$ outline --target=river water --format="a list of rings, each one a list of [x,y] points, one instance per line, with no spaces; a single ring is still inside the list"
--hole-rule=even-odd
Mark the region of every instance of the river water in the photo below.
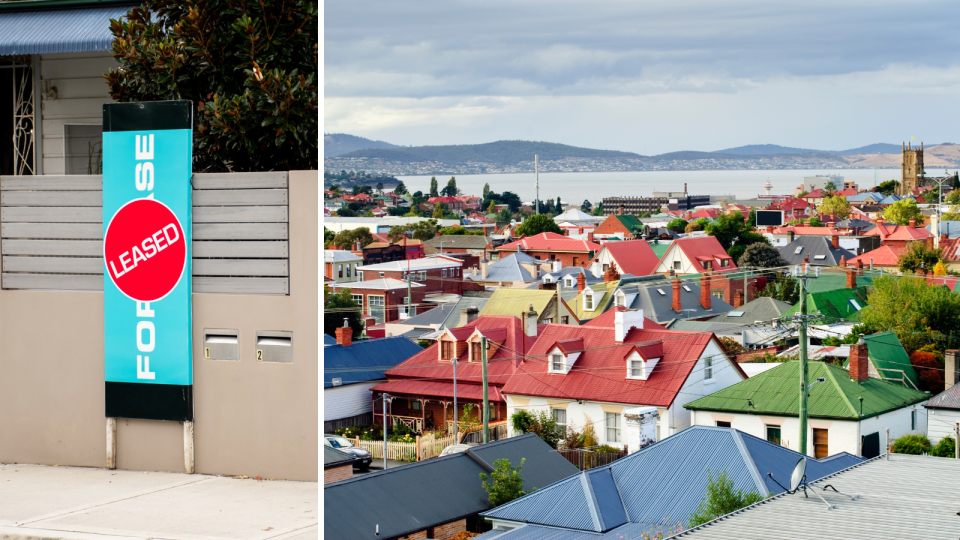
[[[685,182],[690,195],[719,195],[732,194],[741,199],[752,198],[764,193],[763,186],[769,180],[772,185],[771,194],[793,194],[804,177],[829,174],[855,181],[862,190],[872,188],[877,183],[892,179],[900,180],[901,173],[899,169],[845,169],[841,170],[728,170],[706,171],[668,171],[539,173],[540,194],[543,200],[560,198],[564,204],[581,203],[585,198],[596,204],[604,197],[621,196],[649,196],[655,191],[683,192]],[[514,191],[525,201],[532,201],[535,196],[535,175],[532,173],[456,175],[457,186],[464,194],[481,196],[484,184],[488,183],[493,192]],[[409,191],[429,192],[430,176],[399,176]],[[439,187],[444,188],[450,177],[437,177]]]

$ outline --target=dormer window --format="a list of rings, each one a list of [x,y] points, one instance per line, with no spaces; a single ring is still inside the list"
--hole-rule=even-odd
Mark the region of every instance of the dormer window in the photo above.
[[[625,304],[625,295],[622,291],[618,291],[615,297],[615,306],[624,306]]]
[[[643,378],[644,365],[645,361],[641,358],[637,359],[631,359],[629,363],[630,375],[631,378]]]
[[[479,343],[471,343],[471,358],[468,360],[472,362],[477,362],[482,361],[482,357],[481,344]]]
[[[561,354],[551,354],[550,357],[551,367],[550,372],[564,372],[564,356]]]
[[[592,292],[584,293],[584,309],[590,311],[594,310],[594,296]]]
[[[626,356],[627,369],[626,378],[640,380],[647,380],[650,376],[659,360],[659,358],[653,358],[647,359],[640,355],[636,349]]]
[[[726,267],[730,266],[730,260],[728,259],[721,259],[720,262],[721,267]]]
[[[450,341],[441,341],[441,359],[445,360],[449,360],[455,358],[455,349],[456,351],[455,343]]]

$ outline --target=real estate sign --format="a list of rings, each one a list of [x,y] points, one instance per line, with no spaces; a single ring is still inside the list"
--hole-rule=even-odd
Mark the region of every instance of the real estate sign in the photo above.
[[[115,417],[186,421],[193,421],[192,382],[191,199],[193,106],[188,100],[163,102],[106,104],[103,110],[103,224],[105,356],[105,416]]]

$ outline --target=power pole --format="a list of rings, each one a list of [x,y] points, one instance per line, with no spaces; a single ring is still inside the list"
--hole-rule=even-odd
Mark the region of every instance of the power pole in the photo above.
[[[819,315],[807,315],[806,298],[807,280],[819,277],[819,268],[816,275],[810,275],[804,264],[801,273],[801,266],[794,266],[793,275],[799,283],[799,313],[793,317],[793,321],[798,324],[800,356],[800,391],[799,414],[799,446],[798,450],[802,455],[807,455],[807,441],[808,411],[807,394],[809,390],[808,379],[807,334],[807,326],[812,319],[819,319]]]
[[[483,402],[482,420],[483,422],[483,444],[489,443],[489,409],[488,386],[488,373],[487,366],[488,362],[487,353],[487,338],[482,336],[480,344],[481,348],[482,366],[482,380]]]
[[[538,155],[535,155],[535,178],[536,200],[536,214],[539,214],[540,201],[539,200],[539,176],[538,159]]]

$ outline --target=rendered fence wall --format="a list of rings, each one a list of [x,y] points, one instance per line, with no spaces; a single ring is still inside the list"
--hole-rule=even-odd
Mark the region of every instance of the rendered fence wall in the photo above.
[[[3,289],[103,291],[102,236],[102,178],[96,175],[80,176],[0,176],[0,251],[2,255],[2,285]],[[193,180],[193,289],[195,293],[259,294],[289,294],[289,205],[288,172],[261,173],[195,174]]]

